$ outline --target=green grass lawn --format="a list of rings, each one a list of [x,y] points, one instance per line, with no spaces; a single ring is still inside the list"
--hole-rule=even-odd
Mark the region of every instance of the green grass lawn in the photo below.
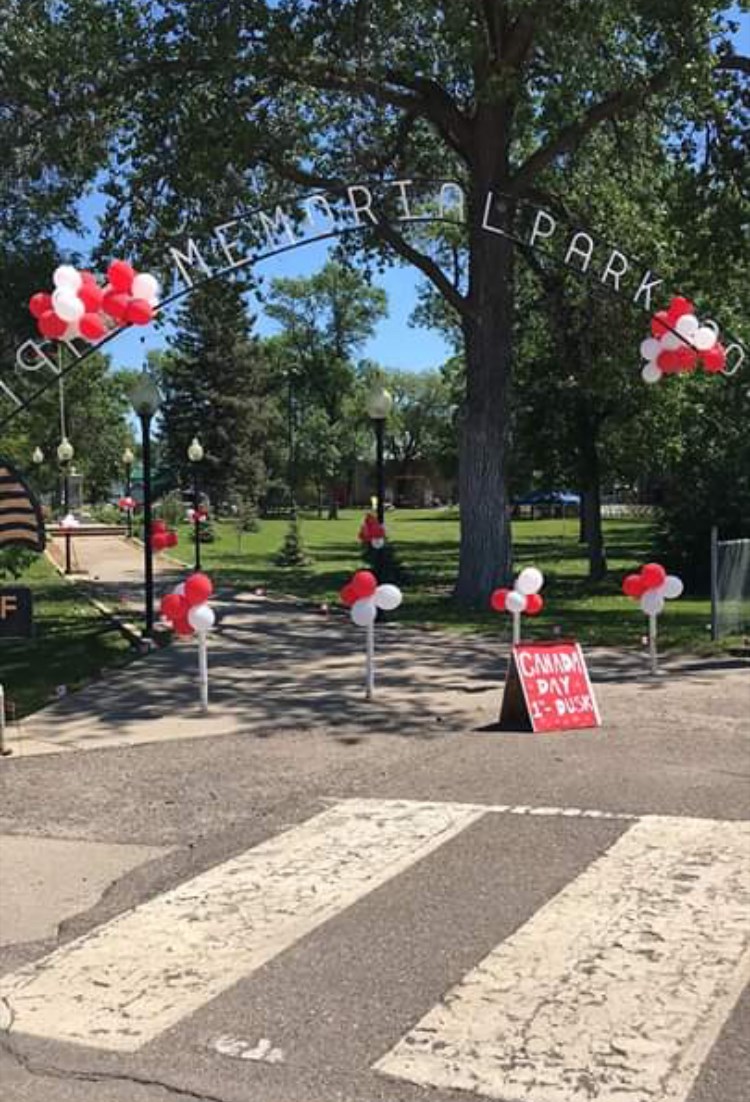
[[[587,564],[579,541],[577,520],[515,521],[513,529],[516,568],[534,564],[546,574],[544,614],[534,619],[524,618],[527,637],[548,637],[557,629],[588,644],[640,646],[647,622],[635,603],[620,594],[621,577],[651,557],[652,528],[648,522],[633,520],[605,521],[605,535],[610,573],[603,582],[593,587],[586,579]],[[352,571],[362,566],[357,536],[363,510],[344,511],[336,521],[304,516],[302,526],[304,543],[315,560],[306,570],[284,569],[273,565],[272,557],[282,544],[288,522],[274,519],[261,521],[260,532],[238,536],[236,527],[226,521],[215,524],[216,542],[202,545],[203,566],[220,586],[264,587],[273,592],[292,594],[318,602],[333,601]],[[458,560],[458,515],[454,509],[392,512],[386,517],[389,535],[408,574],[404,604],[396,615],[402,621],[436,628],[508,633],[510,617],[487,610],[468,611],[456,605],[450,595]],[[669,604],[659,622],[660,646],[696,650],[707,648],[710,607],[707,597],[688,595]],[[185,527],[180,532],[180,557],[190,558],[191,532]]]
[[[16,581],[8,579],[0,581],[0,585],[28,585],[33,592],[36,633],[33,639],[0,639],[0,681],[4,685],[9,714],[19,718],[36,710],[55,697],[59,685],[73,691],[106,668],[122,664],[132,656],[133,650],[121,634],[90,605],[81,594],[59,576],[45,557],[41,555],[26,574]]]

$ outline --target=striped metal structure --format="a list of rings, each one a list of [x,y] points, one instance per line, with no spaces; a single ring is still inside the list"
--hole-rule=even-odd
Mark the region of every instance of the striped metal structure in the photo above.
[[[28,484],[17,469],[7,461],[0,457],[0,550],[13,545],[22,546],[35,551],[43,552],[45,545],[45,529],[41,511],[38,501]]]

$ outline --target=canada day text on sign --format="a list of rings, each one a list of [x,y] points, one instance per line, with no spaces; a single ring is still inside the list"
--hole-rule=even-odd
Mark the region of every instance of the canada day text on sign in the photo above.
[[[407,178],[381,182],[378,186],[356,182],[331,193],[320,192],[297,197],[269,208],[250,211],[216,225],[200,242],[191,236],[168,248],[165,267],[172,271],[174,292],[164,305],[188,293],[198,283],[248,267],[271,255],[389,221],[405,223],[466,220],[467,199],[460,184],[450,181],[430,183]],[[543,208],[488,191],[481,208],[481,227],[485,232],[505,236],[512,241],[550,254],[556,261],[649,312],[653,309],[652,296],[665,282],[650,269],[639,264],[622,251],[578,228],[571,232],[560,217]],[[56,376],[61,372],[55,352],[58,342],[28,340],[16,350],[16,367],[24,373],[51,372]],[[746,347],[736,339],[727,344],[727,374],[737,373],[746,358]],[[0,397],[20,407],[25,403],[0,374]],[[73,342],[65,342],[74,362],[84,357]]]

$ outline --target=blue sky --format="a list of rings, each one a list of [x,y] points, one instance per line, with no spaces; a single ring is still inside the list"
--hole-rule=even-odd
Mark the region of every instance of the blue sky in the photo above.
[[[388,316],[380,323],[374,336],[364,347],[361,354],[380,363],[385,367],[409,370],[424,370],[439,366],[452,352],[439,334],[429,330],[409,327],[408,320],[417,300],[417,289],[420,276],[411,267],[395,265],[373,281],[383,287],[388,297]],[[165,330],[150,326],[145,329],[128,329],[107,348],[116,367],[141,368],[146,351],[164,346]],[[301,276],[313,274],[325,262],[328,245],[324,243],[313,243],[260,264],[257,269],[267,280],[276,276]],[[102,210],[101,195],[93,193],[84,197],[80,204],[80,217],[85,228],[83,236],[60,234],[59,241],[61,250],[88,252],[96,242],[99,230],[98,218]],[[737,52],[750,54],[750,14],[742,14],[736,6],[729,10],[732,17],[740,21],[741,29],[735,40]],[[259,307],[255,331],[263,336],[276,331],[275,323],[263,316]],[[222,221],[224,212],[217,210],[217,224]],[[137,257],[126,257],[137,267]]]

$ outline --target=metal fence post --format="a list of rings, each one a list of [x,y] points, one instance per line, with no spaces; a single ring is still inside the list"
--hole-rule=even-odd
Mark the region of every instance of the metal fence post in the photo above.
[[[712,526],[711,531],[711,557],[710,574],[711,596],[711,637],[712,641],[717,641],[719,637],[718,611],[718,526]]]

